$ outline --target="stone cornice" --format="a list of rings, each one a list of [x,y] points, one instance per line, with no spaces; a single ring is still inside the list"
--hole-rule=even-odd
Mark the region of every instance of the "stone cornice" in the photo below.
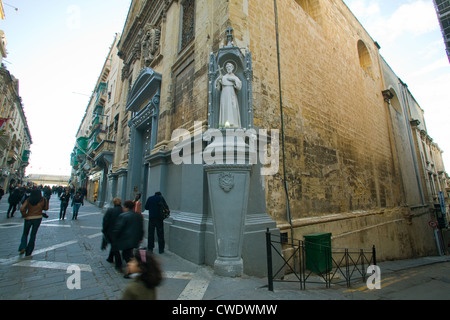
[[[155,26],[165,20],[167,12],[173,2],[177,2],[179,0],[154,0],[152,1],[145,1],[138,13],[133,19],[126,22],[120,43],[118,44],[119,54],[120,58],[127,64],[131,65],[135,60],[140,59],[140,45],[143,31],[146,25],[150,24]],[[133,10],[135,5],[139,5],[138,2],[133,1],[130,11],[131,13]]]

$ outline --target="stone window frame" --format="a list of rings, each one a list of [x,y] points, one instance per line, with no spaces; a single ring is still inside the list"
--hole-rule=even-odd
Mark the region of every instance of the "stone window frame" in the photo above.
[[[195,20],[196,10],[196,0],[183,0],[180,4],[180,29],[179,36],[180,34],[179,41],[179,52],[180,52],[187,48],[192,42],[195,38],[195,26],[196,18]],[[192,5],[189,9],[193,10],[187,14],[192,16],[191,17],[187,16],[185,9],[188,5]],[[186,25],[191,29],[191,33],[186,33]],[[189,34],[190,36],[186,38]]]

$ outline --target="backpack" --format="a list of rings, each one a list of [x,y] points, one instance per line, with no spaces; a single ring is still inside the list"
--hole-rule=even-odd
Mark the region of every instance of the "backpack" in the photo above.
[[[167,219],[170,215],[170,210],[165,201],[162,196],[158,204],[158,211],[159,215],[163,220]]]

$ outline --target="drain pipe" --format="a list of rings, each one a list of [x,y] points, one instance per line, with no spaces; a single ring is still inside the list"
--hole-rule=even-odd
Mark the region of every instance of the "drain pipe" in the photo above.
[[[278,15],[277,0],[274,0],[275,21],[276,35],[277,57],[278,67],[279,89],[280,106],[281,124],[282,151],[283,169],[284,185],[286,197],[286,209],[287,219],[290,225],[291,233],[291,242],[292,248],[294,245],[293,239],[294,237],[293,231],[292,218],[290,208],[289,192],[289,188],[287,178],[286,166],[285,143],[284,120],[283,106],[282,89],[281,70],[280,47],[279,34]]]

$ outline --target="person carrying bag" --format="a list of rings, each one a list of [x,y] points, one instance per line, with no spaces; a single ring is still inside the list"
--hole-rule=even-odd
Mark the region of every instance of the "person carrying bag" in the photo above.
[[[148,238],[148,250],[153,251],[155,244],[155,228],[157,233],[158,241],[158,248],[160,254],[164,253],[165,246],[164,231],[164,221],[170,214],[170,210],[164,198],[160,192],[156,192],[154,196],[149,197],[145,205],[145,210],[149,211]]]
[[[30,197],[22,204],[20,211],[24,219],[24,227],[20,245],[19,250],[20,254],[25,254],[26,256],[30,256],[34,250],[36,237],[37,232],[41,223],[43,217],[48,217],[43,211],[49,209],[49,204],[46,198],[42,197],[42,194],[40,190],[35,189],[31,191]],[[31,234],[28,240],[28,238],[31,229]]]

